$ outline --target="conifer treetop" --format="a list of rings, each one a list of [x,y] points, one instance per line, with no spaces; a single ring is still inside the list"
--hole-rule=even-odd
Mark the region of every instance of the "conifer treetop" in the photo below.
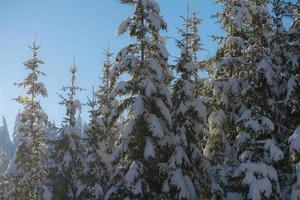
[[[85,90],[76,85],[76,78],[77,80],[76,74],[78,71],[75,60],[75,56],[74,59],[73,64],[69,69],[70,74],[71,72],[71,79],[70,77],[71,85],[69,86],[63,86],[61,90],[66,93],[66,97],[60,94],[58,94],[61,99],[60,105],[62,105],[66,106],[66,113],[67,117],[63,119],[65,123],[68,124],[69,128],[72,128],[76,126],[76,114],[77,112],[81,112],[82,106],[80,102],[76,97],[78,91],[80,91]]]

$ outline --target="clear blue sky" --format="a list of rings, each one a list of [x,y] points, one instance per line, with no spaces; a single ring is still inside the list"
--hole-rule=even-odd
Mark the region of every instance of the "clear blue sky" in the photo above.
[[[20,107],[12,99],[25,92],[21,89],[17,89],[13,84],[22,80],[26,74],[22,63],[27,59],[31,57],[31,52],[26,46],[33,43],[34,33],[37,32],[37,41],[41,44],[40,57],[46,63],[41,68],[47,75],[43,81],[48,90],[49,97],[41,102],[49,116],[50,120],[54,120],[59,123],[63,117],[65,109],[58,105],[59,99],[56,94],[62,86],[68,84],[69,78],[68,67],[72,64],[73,56],[76,53],[76,59],[79,70],[78,77],[78,84],[87,90],[83,92],[79,95],[79,99],[86,103],[86,97],[91,95],[91,89],[93,85],[97,87],[100,82],[98,78],[101,74],[102,69],[101,64],[103,58],[102,51],[106,48],[109,40],[112,51],[116,52],[130,42],[130,39],[126,36],[115,38],[115,31],[121,22],[133,13],[133,8],[129,6],[124,6],[120,4],[118,0],[0,0],[0,114],[6,117],[9,125],[10,133],[13,128],[15,117]],[[211,17],[216,11],[220,9],[212,0],[190,0],[190,5],[194,2],[200,17],[203,21],[200,32],[204,48],[209,49],[212,55],[215,51],[217,45],[207,36],[214,34],[221,34],[219,27]],[[177,31],[175,27],[180,27],[181,23],[180,15],[185,15],[186,11],[186,0],[158,0],[162,13],[169,26],[166,34],[171,37],[177,37]],[[178,52],[172,39],[168,41],[169,54],[176,56]],[[87,120],[87,108],[84,106],[83,118]],[[208,57],[208,51],[201,54],[203,58]],[[170,56],[170,62],[175,60]]]

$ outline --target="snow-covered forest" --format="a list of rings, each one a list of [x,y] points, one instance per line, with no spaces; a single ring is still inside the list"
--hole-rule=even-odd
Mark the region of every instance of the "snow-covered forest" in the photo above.
[[[69,84],[62,87],[58,94],[61,101],[57,103],[57,109],[64,109],[65,115],[60,118],[61,126],[50,121],[43,107],[43,99],[48,97],[47,86],[42,83],[44,61],[39,57],[39,52],[43,50],[37,40],[24,51],[32,51],[32,56],[24,62],[24,70],[27,74],[23,80],[12,80],[16,86],[24,90],[24,94],[17,97],[13,100],[24,108],[16,115],[11,142],[5,117],[0,128],[0,200],[135,200],[139,199],[154,200],[241,200],[245,199],[258,200],[271,199],[300,200],[300,1],[278,0],[219,0],[215,3],[222,7],[222,11],[213,15],[224,31],[224,35],[215,35],[210,38],[218,43],[218,51],[209,58],[204,60],[199,58],[199,52],[203,51],[200,34],[201,20],[198,16],[198,10],[187,7],[186,15],[173,20],[182,20],[182,26],[178,28],[176,43],[179,50],[175,63],[171,62],[166,44],[172,39],[161,36],[168,27],[158,4],[155,0],[120,0],[120,6],[131,6],[133,14],[118,25],[116,36],[128,34],[131,39],[128,44],[117,52],[113,52],[109,49],[103,50],[106,59],[102,61],[102,76],[92,95],[84,102],[79,101],[77,95],[83,90],[78,83],[77,68],[75,59],[69,70]],[[83,104],[89,108],[89,120],[85,122],[80,116]],[[285,20],[292,21],[286,26]]]

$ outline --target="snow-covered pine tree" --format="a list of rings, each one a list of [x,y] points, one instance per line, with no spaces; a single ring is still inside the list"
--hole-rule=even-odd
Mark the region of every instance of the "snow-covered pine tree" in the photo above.
[[[173,86],[173,94],[172,98],[173,106],[172,118],[173,122],[174,143],[170,148],[172,153],[166,167],[167,179],[164,183],[164,190],[169,199],[204,199],[208,198],[210,192],[209,187],[208,175],[209,162],[202,157],[201,146],[205,129],[207,115],[206,106],[201,99],[196,98],[196,87],[198,76],[199,64],[197,61],[197,54],[200,48],[200,38],[198,32],[198,28],[200,21],[195,12],[188,9],[187,16],[183,18],[183,28],[179,29],[179,34],[181,35],[181,39],[177,41],[177,45],[181,50],[181,54],[176,65],[176,69],[178,77]]]
[[[270,46],[271,53],[270,56],[278,74],[277,79],[278,87],[278,91],[276,95],[274,95],[274,104],[272,107],[272,119],[274,126],[274,136],[277,142],[284,154],[284,158],[276,163],[274,165],[278,173],[278,181],[279,181],[282,193],[282,197],[289,198],[292,184],[292,176],[293,167],[290,155],[289,146],[287,142],[288,138],[296,127],[295,118],[292,113],[295,108],[292,104],[292,98],[295,81],[295,73],[291,73],[292,71],[288,63],[290,50],[288,38],[288,33],[284,24],[284,19],[290,15],[288,7],[289,5],[286,0],[271,0],[272,14],[274,32],[271,37]]]
[[[83,195],[85,199],[103,199],[105,187],[108,183],[108,176],[109,178],[108,170],[108,166],[102,161],[106,158],[104,154],[106,149],[107,144],[103,144],[100,139],[100,135],[104,134],[100,128],[97,112],[97,104],[94,91],[93,94],[93,98],[88,100],[87,104],[90,108],[90,120],[85,131],[86,136],[86,156],[84,161],[85,168],[83,172],[81,179],[83,183],[84,190],[83,190],[81,195]]]
[[[71,74],[71,85],[61,88],[62,92],[66,93],[66,96],[59,94],[61,100],[60,104],[66,107],[66,115],[63,121],[62,128],[60,128],[58,137],[55,141],[51,150],[52,153],[50,157],[50,168],[48,192],[45,195],[50,199],[64,199],[68,200],[83,199],[80,195],[84,188],[81,179],[82,173],[84,169],[83,163],[85,155],[83,143],[81,136],[81,130],[76,119],[76,115],[82,108],[81,102],[76,98],[77,92],[83,90],[76,85],[76,74],[78,70],[74,60],[73,66],[69,70]],[[50,190],[51,194],[47,194]]]
[[[93,98],[88,100],[88,105],[90,108],[90,121],[86,130],[87,140],[87,159],[86,163],[87,167],[84,177],[85,189],[85,199],[103,199],[104,195],[104,191],[106,191],[112,171],[111,166],[111,156],[117,133],[121,131],[116,128],[115,123],[114,123],[116,111],[117,101],[109,98],[109,96],[115,84],[110,81],[110,71],[113,65],[111,61],[113,55],[108,48],[104,53],[105,57],[105,61],[103,63],[103,67],[102,84],[99,90],[93,93]]]
[[[128,113],[128,121],[124,129],[119,138],[118,145],[114,153],[114,160],[119,161],[112,185],[106,194],[106,199],[160,199],[162,194],[162,183],[165,177],[160,175],[160,164],[165,156],[161,153],[168,142],[168,137],[172,124],[172,118],[170,109],[172,105],[170,92],[168,88],[171,76],[167,63],[168,57],[168,53],[166,49],[164,39],[160,37],[159,30],[165,30],[167,25],[160,15],[160,9],[158,4],[153,0],[122,0],[122,4],[129,4],[135,6],[135,11],[133,16],[122,22],[116,35],[120,35],[128,31],[131,38],[135,39],[137,42],[129,45],[124,48],[117,54],[115,66],[112,70],[111,77],[117,77],[122,74],[126,73],[130,76],[129,80],[119,82],[110,94],[111,98],[118,96],[124,96],[120,101],[120,108],[127,109]]]
[[[300,39],[300,1],[298,0],[296,5],[294,7],[294,12],[293,21],[292,25],[288,31],[289,46],[288,57],[288,61],[287,66],[290,72],[287,96],[291,106],[290,118],[294,120],[290,122],[292,128],[295,124],[299,124],[294,133],[289,139],[290,146],[291,156],[293,160],[293,166],[295,170],[294,177],[294,183],[292,187],[291,200],[296,200],[300,198],[300,125],[299,127],[300,121],[300,106],[299,102],[300,96]]]
[[[268,5],[269,1],[248,0],[249,4],[249,12],[251,19],[247,24],[247,33],[249,46],[245,52],[247,59],[245,74],[243,82],[242,99],[246,109],[244,111],[237,123],[239,134],[236,141],[236,145],[238,150],[240,161],[239,167],[235,171],[233,175],[236,185],[240,185],[239,190],[244,199],[261,199],[265,198],[272,199],[281,199],[281,194],[276,167],[276,163],[284,158],[284,154],[278,145],[277,134],[281,134],[275,128],[275,108],[279,91],[279,85],[278,81],[279,71],[278,67],[274,62],[270,43],[271,43],[274,30]]]
[[[190,11],[190,14],[187,14],[188,18],[187,16],[188,19],[184,24],[187,22],[189,23],[184,26],[188,26],[186,30],[190,29],[190,34],[189,32],[187,39],[189,40],[191,47],[190,45],[192,57],[194,61],[198,61],[198,54],[202,49],[201,40],[199,32],[199,27],[201,23],[201,19],[199,18],[198,13],[195,8],[195,4],[193,7],[193,9],[190,9],[188,8],[187,12],[189,13]],[[182,31],[178,31],[182,34],[184,33]],[[189,7],[190,6],[188,4],[187,7]],[[184,35],[181,36],[184,37]],[[185,20],[184,18],[183,20]]]
[[[100,139],[107,140],[107,152],[112,153],[114,145],[119,135],[118,135],[121,130],[122,125],[118,115],[120,114],[117,109],[119,102],[115,99],[110,98],[110,94],[116,85],[114,78],[110,79],[111,70],[112,70],[114,63],[111,61],[114,55],[108,47],[104,52],[105,59],[103,63],[103,70],[102,85],[96,93],[98,118],[99,118],[103,131],[104,135],[100,135]]]
[[[15,154],[9,165],[6,176],[8,184],[5,193],[7,199],[40,199],[43,192],[43,184],[47,175],[46,168],[44,164],[44,159],[47,153],[46,144],[45,146],[46,133],[44,129],[48,119],[47,114],[43,112],[42,108],[39,102],[38,96],[47,97],[47,91],[45,88],[43,83],[39,82],[40,76],[45,76],[45,74],[39,70],[40,65],[45,63],[38,58],[38,54],[39,46],[34,42],[32,46],[29,46],[33,53],[33,57],[24,63],[25,69],[29,71],[27,77],[20,83],[15,84],[19,87],[26,88],[26,95],[16,98],[17,102],[24,106],[24,109],[21,113],[20,125],[18,127],[18,131],[21,136],[20,144],[18,146]]]
[[[211,99],[209,106],[210,110],[210,115],[208,119],[209,125],[209,134],[206,146],[203,153],[210,159],[213,166],[211,175],[212,179],[211,194],[212,192],[212,199],[220,199],[231,198],[232,194],[231,189],[235,187],[234,183],[230,188],[231,183],[229,179],[232,173],[233,169],[237,162],[237,150],[235,146],[236,137],[239,135],[236,129],[236,122],[244,108],[243,103],[240,96],[242,89],[243,80],[245,75],[245,65],[247,61],[243,52],[247,49],[246,25],[251,19],[248,2],[243,0],[219,0],[218,3],[225,9],[216,15],[226,33],[225,37],[215,37],[214,39],[219,40],[221,46],[217,51],[215,57],[210,61],[214,68],[213,72],[207,84],[211,91],[209,95]]]
[[[287,77],[289,78],[287,82],[286,97],[285,102],[289,105],[290,109],[289,110],[290,118],[297,121],[292,122],[295,129],[300,122],[300,104],[299,100],[300,94],[300,41],[299,43],[300,37],[300,1],[298,0],[296,4],[292,6],[293,12],[292,16],[293,18],[293,22],[291,26],[288,31],[288,48],[289,50],[287,54]]]
[[[300,197],[300,126],[298,126],[293,135],[289,138],[290,150],[293,161],[295,164],[295,168],[294,179],[293,181],[294,183],[292,187],[292,190],[290,199],[293,200],[298,200]]]

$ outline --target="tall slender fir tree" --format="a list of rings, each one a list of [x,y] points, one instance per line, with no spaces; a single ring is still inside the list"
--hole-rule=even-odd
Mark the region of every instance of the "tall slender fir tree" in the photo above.
[[[27,89],[26,94],[15,99],[17,102],[24,106],[24,110],[21,113],[21,118],[18,130],[19,134],[21,134],[21,139],[13,159],[11,161],[7,171],[7,176],[8,186],[5,194],[5,198],[10,199],[37,199],[41,198],[43,191],[43,185],[47,175],[47,171],[43,160],[47,154],[47,151],[45,143],[46,137],[45,126],[48,119],[46,113],[44,113],[39,101],[38,96],[47,97],[47,91],[45,88],[43,83],[39,82],[40,76],[46,76],[43,72],[39,70],[40,65],[45,63],[38,58],[38,51],[40,47],[34,42],[32,46],[29,46],[33,54],[33,57],[24,63],[25,69],[29,71],[27,77],[20,83],[15,84],[19,87],[25,88]]]
[[[172,154],[167,164],[167,171],[168,177],[164,184],[164,191],[170,199],[191,199],[208,198],[209,194],[209,181],[206,175],[208,174],[209,162],[202,156],[201,145],[206,129],[207,111],[205,103],[201,99],[196,97],[196,87],[198,76],[199,64],[197,61],[197,54],[201,47],[198,29],[200,22],[195,13],[197,12],[188,9],[186,17],[182,17],[184,22],[183,28],[178,30],[182,40],[177,40],[177,45],[181,50],[181,54],[177,62],[176,69],[178,77],[173,86],[173,110],[172,114],[173,122],[174,143],[171,147]]]
[[[93,98],[88,100],[88,104],[91,109],[90,112],[90,122],[88,126],[87,133],[88,139],[87,143],[88,147],[87,158],[87,167],[84,181],[86,185],[85,192],[85,199],[103,199],[104,195],[104,191],[106,191],[112,171],[111,164],[111,156],[117,133],[121,131],[116,126],[117,122],[115,122],[117,113],[116,111],[117,101],[109,99],[109,96],[115,84],[110,81],[110,71],[113,65],[111,61],[113,55],[108,48],[104,53],[105,57],[105,61],[103,63],[103,69],[102,84],[99,90],[93,93]]]
[[[82,131],[76,118],[76,113],[81,111],[81,102],[76,97],[78,91],[84,90],[76,85],[76,74],[78,70],[74,60],[73,66],[69,70],[71,74],[71,85],[63,87],[61,90],[66,93],[66,97],[60,94],[58,95],[62,99],[60,104],[66,107],[66,115],[63,121],[62,127],[59,131],[58,139],[54,141],[52,152],[50,159],[49,190],[51,193],[51,199],[57,200],[60,199],[82,199],[83,184],[81,178],[83,175],[84,167],[83,163],[85,154],[82,138],[81,137]]]

